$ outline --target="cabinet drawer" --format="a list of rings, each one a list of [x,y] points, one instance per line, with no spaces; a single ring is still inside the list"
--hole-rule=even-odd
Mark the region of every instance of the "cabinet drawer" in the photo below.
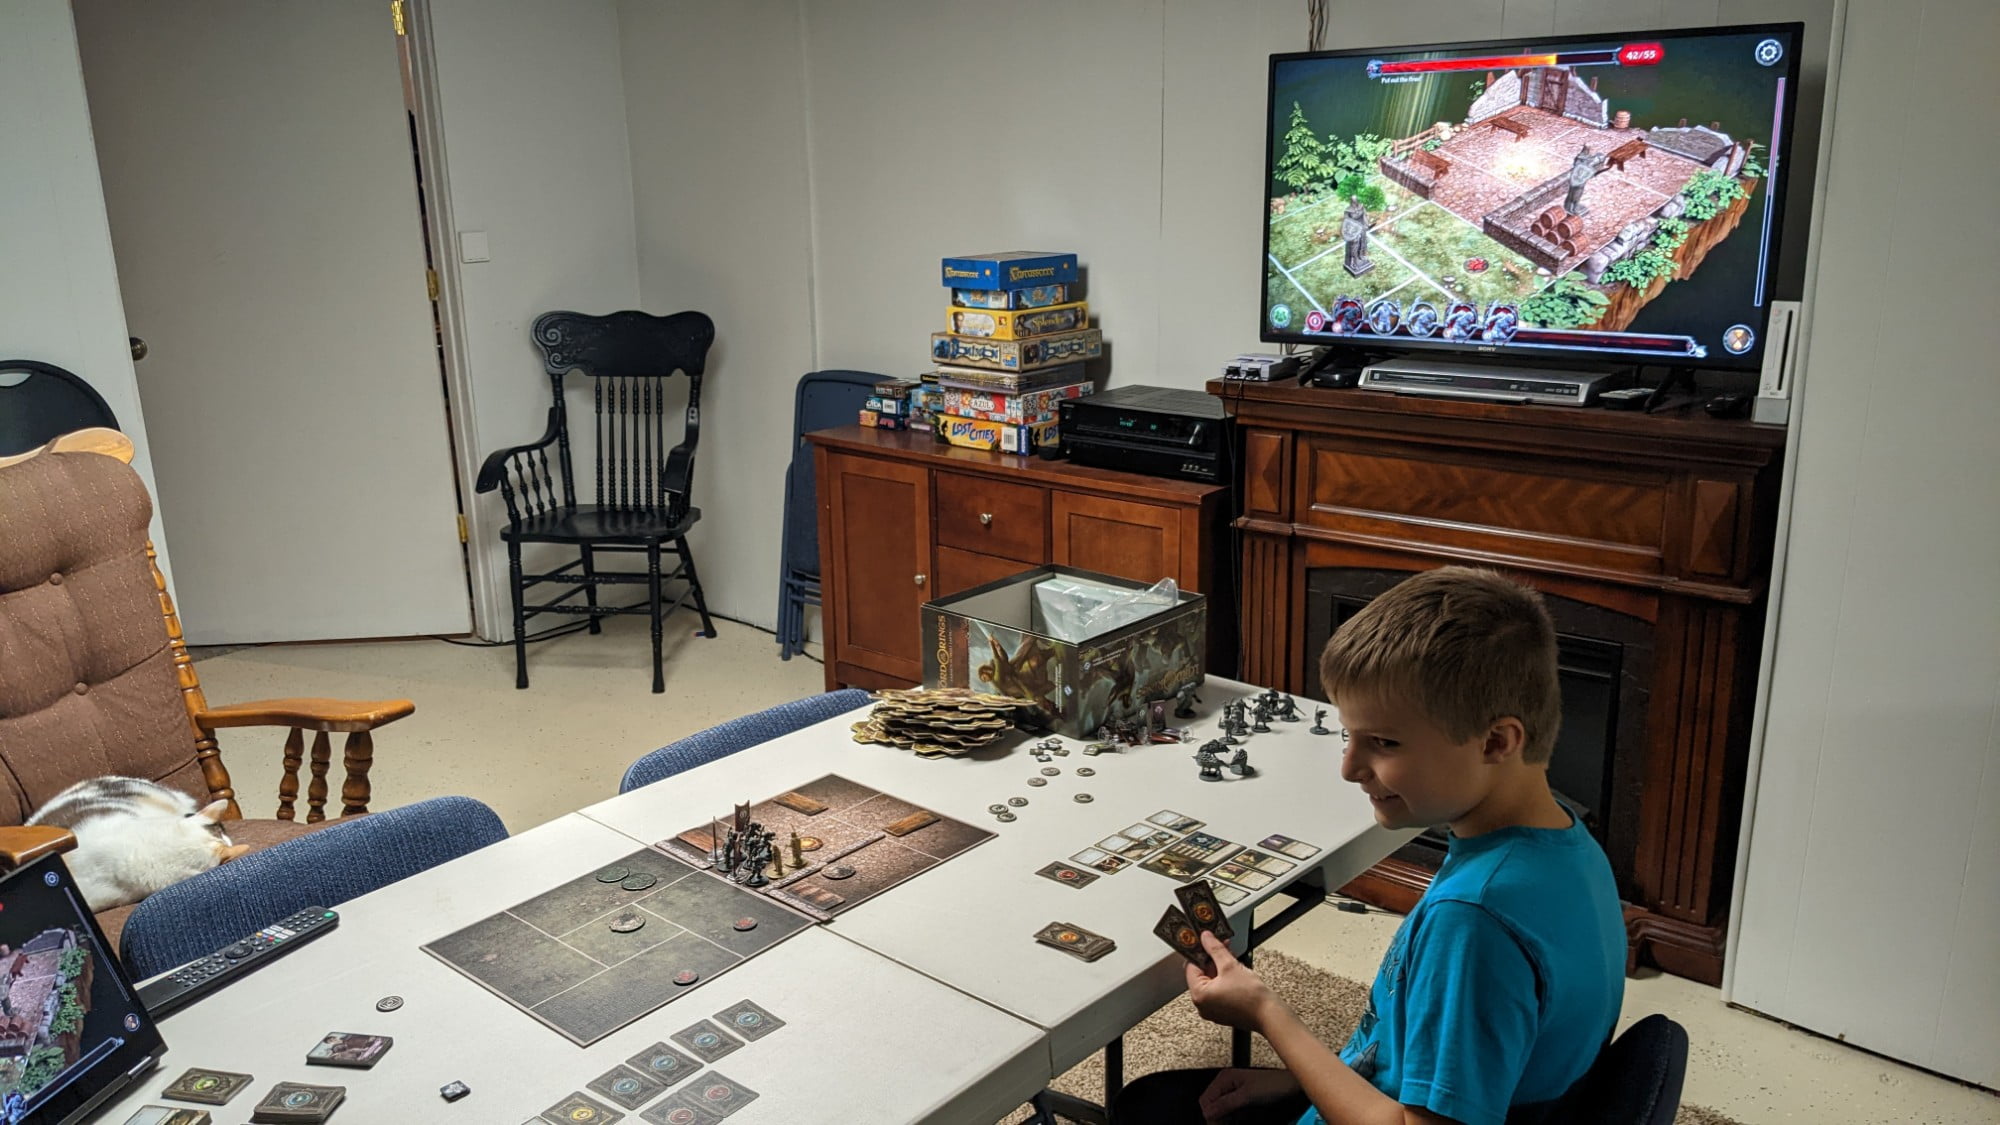
[[[937,544],[985,555],[998,556],[1040,566],[1048,558],[1048,491],[1042,488],[941,471],[935,475]]]
[[[935,588],[931,596],[938,598],[948,597],[965,590],[1009,577],[1033,568],[1032,564],[999,556],[983,555],[941,545],[936,550]]]

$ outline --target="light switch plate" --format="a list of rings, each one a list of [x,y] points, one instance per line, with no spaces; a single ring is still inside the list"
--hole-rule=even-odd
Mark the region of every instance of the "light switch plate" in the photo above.
[[[482,230],[464,230],[459,232],[461,262],[465,263],[486,262],[491,261],[488,233]]]

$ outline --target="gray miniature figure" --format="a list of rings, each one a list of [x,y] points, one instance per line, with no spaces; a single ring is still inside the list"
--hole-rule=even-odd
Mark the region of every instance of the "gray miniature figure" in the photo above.
[[[1313,726],[1308,730],[1315,735],[1328,735],[1333,732],[1324,726],[1324,719],[1328,712],[1326,708],[1316,708],[1315,710]]]
[[[1253,712],[1253,724],[1250,730],[1254,733],[1268,733],[1273,729],[1269,726],[1270,710],[1265,701],[1260,698]]]
[[[1249,764],[1247,752],[1247,748],[1238,747],[1228,763],[1229,768],[1240,778],[1255,776],[1257,771]]]
[[[1587,206],[1582,203],[1582,196],[1587,183],[1604,169],[1608,160],[1608,154],[1593,154],[1588,145],[1583,145],[1574,159],[1567,178],[1568,186],[1563,205],[1565,213],[1582,216],[1588,212]]]
[[[771,865],[773,857],[770,835],[753,823],[751,840],[747,852],[747,873],[742,882],[746,887],[762,887],[768,882],[766,871]]]
[[[1298,722],[1303,720],[1303,715],[1297,706],[1296,699],[1286,694],[1275,711],[1274,717],[1286,722]]]
[[[1173,713],[1174,717],[1183,719],[1195,717],[1196,713],[1193,708],[1193,704],[1201,702],[1196,693],[1199,683],[1189,683],[1181,688],[1176,695],[1176,707]]]
[[[1200,768],[1199,777],[1205,781],[1220,781],[1222,761],[1220,753],[1227,750],[1227,746],[1219,741],[1210,741],[1199,749],[1194,758]],[[1244,751],[1238,750],[1239,755]]]
[[[1375,265],[1366,252],[1369,225],[1366,210],[1358,197],[1351,200],[1342,217],[1339,231],[1345,247],[1344,269],[1352,276],[1359,277],[1371,271]]]

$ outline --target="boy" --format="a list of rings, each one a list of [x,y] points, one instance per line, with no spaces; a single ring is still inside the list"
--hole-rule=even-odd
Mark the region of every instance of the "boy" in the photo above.
[[[1534,1121],[1584,1074],[1611,1033],[1621,1006],[1625,937],[1615,883],[1604,854],[1579,820],[1550,793],[1546,769],[1560,720],[1554,629],[1537,594],[1493,574],[1454,566],[1419,574],[1380,596],[1340,628],[1321,655],[1320,678],[1348,736],[1340,773],[1368,796],[1377,822],[1390,828],[1450,827],[1447,859],[1393,941],[1371,990],[1369,1010],[1338,1055],[1314,1039],[1295,1014],[1208,932],[1202,937],[1217,966],[1213,977],[1187,966],[1190,996],[1205,1019],[1261,1033],[1272,1045],[1286,1069],[1167,1072],[1138,1080],[1119,1095],[1111,1116],[1120,1125],[1210,1121],[1313,1125],[1394,1125],[1447,1122],[1480,1125]]]

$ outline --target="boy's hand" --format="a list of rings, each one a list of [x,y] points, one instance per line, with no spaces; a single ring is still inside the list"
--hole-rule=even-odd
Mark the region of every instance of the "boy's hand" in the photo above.
[[[1205,1120],[1213,1125],[1225,1125],[1239,1112],[1275,1104],[1300,1093],[1301,1085],[1289,1071],[1265,1069],[1232,1069],[1222,1070],[1200,1096],[1199,1105]]]
[[[1226,945],[1205,929],[1200,935],[1203,946],[1215,963],[1215,974],[1210,977],[1190,962],[1185,967],[1189,995],[1199,1014],[1206,1020],[1249,1031],[1259,1031],[1266,1011],[1277,1001],[1256,973],[1235,959]]]

